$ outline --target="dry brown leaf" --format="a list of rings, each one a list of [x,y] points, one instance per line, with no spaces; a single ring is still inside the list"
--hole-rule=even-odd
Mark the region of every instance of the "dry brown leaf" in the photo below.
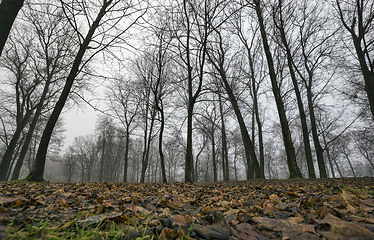
[[[314,231],[314,225],[308,224],[297,224],[283,220],[279,219],[272,219],[261,217],[256,217],[252,219],[258,229],[266,235],[270,237],[275,237],[280,235],[280,239],[319,239],[319,235]]]
[[[354,204],[349,194],[343,190],[342,191],[341,196],[342,200],[340,201],[342,201],[342,205],[343,207],[347,207],[348,205],[352,205]]]
[[[318,231],[317,232],[329,239],[374,239],[374,233],[364,227],[357,224],[353,224],[338,218],[328,213],[326,216],[320,223],[317,227]]]
[[[304,219],[300,217],[289,217],[291,218],[287,218],[286,221],[288,221],[288,222],[297,224],[301,223]]]

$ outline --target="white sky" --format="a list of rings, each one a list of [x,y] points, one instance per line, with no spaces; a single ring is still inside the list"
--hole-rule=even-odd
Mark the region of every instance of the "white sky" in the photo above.
[[[64,143],[63,150],[73,143],[74,138],[78,136],[93,133],[95,126],[97,117],[97,113],[90,107],[87,107],[84,109],[73,108],[64,114],[63,116],[65,124],[64,127],[67,131],[63,134],[66,136]]]

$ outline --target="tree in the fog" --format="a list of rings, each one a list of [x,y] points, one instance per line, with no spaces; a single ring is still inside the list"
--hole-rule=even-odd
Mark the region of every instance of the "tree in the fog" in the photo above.
[[[258,0],[254,0],[254,3],[247,3],[255,10],[259,24],[263,45],[264,50],[268,64],[269,72],[269,76],[271,81],[272,89],[276,103],[277,108],[282,130],[282,135],[287,158],[287,163],[289,171],[290,178],[302,178],[302,175],[298,167],[296,160],[296,155],[295,150],[292,139],[288,120],[286,114],[281,92],[274,65],[274,60],[270,48],[268,39],[268,35],[266,29],[264,17],[264,12],[265,6],[262,1]]]
[[[30,173],[26,180],[42,181],[46,166],[46,179],[53,181],[187,182],[204,181],[223,181],[259,178],[299,178],[303,175],[311,178],[362,176],[374,174],[372,139],[370,133],[374,132],[373,27],[373,0],[329,0],[318,2],[310,0],[257,0],[235,1],[222,0],[134,1],[112,0],[52,0],[25,1],[25,7],[22,0],[2,0],[0,5],[0,23],[0,57],[0,99],[0,180],[17,179]],[[67,147],[64,155],[58,155],[63,135],[63,110],[85,103],[95,108],[99,114],[94,133],[78,137]],[[8,3],[17,3],[12,10],[3,12]],[[85,89],[90,89],[91,99],[87,98]],[[21,10],[11,30],[12,23],[22,5]],[[100,87],[94,88],[99,79]]]
[[[298,60],[294,60],[294,67],[306,91],[307,102],[311,129],[319,170],[320,178],[327,178],[323,151],[319,137],[317,117],[315,112],[318,106],[319,96],[323,96],[332,78],[334,78],[334,70],[327,70],[326,68],[334,50],[334,41],[335,31],[327,27],[332,23],[329,17],[329,12],[325,5],[315,3],[311,3],[307,1],[302,1],[303,6],[302,10],[298,15],[296,27],[296,31],[298,39],[296,44],[299,48]]]
[[[129,180],[127,179],[129,164],[129,160],[130,142],[131,136],[138,124],[135,120],[139,117],[140,111],[140,106],[141,102],[136,93],[136,90],[134,86],[134,82],[131,80],[123,77],[119,77],[114,79],[113,83],[109,87],[107,95],[109,100],[111,109],[115,114],[119,121],[123,127],[125,132],[125,138],[124,169],[123,182],[127,182]]]
[[[33,52],[31,57],[34,65],[34,72],[35,80],[38,84],[40,89],[36,89],[39,98],[36,104],[34,113],[32,117],[31,122],[24,141],[12,175],[13,180],[18,179],[20,172],[22,166],[31,142],[37,124],[43,112],[48,110],[48,105],[53,104],[54,96],[61,90],[58,85],[67,73],[67,67],[73,59],[72,52],[75,49],[70,46],[74,43],[74,35],[71,28],[66,27],[61,19],[62,13],[60,8],[48,5],[43,8],[44,15],[40,16],[40,12],[36,13],[35,6],[33,10],[28,4],[28,12],[26,16],[31,22],[35,32],[39,47]]]
[[[14,113],[16,127],[14,132],[3,156],[0,165],[0,181],[4,181],[8,179],[10,172],[12,158],[17,145],[23,131],[29,121],[33,111],[34,111],[35,105],[33,97],[33,93],[37,86],[37,82],[33,80],[29,66],[31,59],[30,55],[31,53],[31,44],[22,44],[23,40],[10,38],[9,43],[10,48],[5,50],[5,55],[1,62],[1,66],[7,69],[11,72],[10,78],[7,84],[13,87],[9,101],[11,101],[9,107],[3,105],[7,112],[11,112]],[[14,110],[11,109],[15,106]]]
[[[42,181],[45,166],[46,156],[51,135],[57,121],[64,107],[73,85],[74,81],[88,61],[99,53],[112,46],[120,40],[131,26],[138,20],[144,11],[139,4],[134,6],[123,1],[115,0],[105,0],[97,5],[91,5],[84,2],[80,3],[76,2],[67,2],[61,1],[65,17],[69,23],[76,31],[78,37],[79,47],[66,80],[64,87],[60,96],[45,127],[39,146],[36,157],[34,168],[27,178],[30,181]],[[89,28],[87,33],[81,32],[81,28],[77,20],[78,16],[82,15],[86,20]],[[134,20],[129,23],[125,22],[126,18],[134,14],[141,14]],[[85,51],[95,49],[88,58],[84,59]]]
[[[208,22],[207,22],[209,14],[214,14],[211,8],[214,2],[202,1],[184,1],[177,6],[179,16],[176,16],[177,22],[174,30],[177,39],[176,50],[180,58],[181,68],[185,71],[181,74],[180,78],[185,80],[186,84],[186,99],[185,99],[187,107],[187,145],[185,157],[185,182],[193,182],[193,146],[192,142],[193,134],[193,123],[194,107],[202,91],[204,76],[204,69],[206,61],[206,47],[208,36]]]
[[[251,139],[249,134],[240,109],[237,98],[234,93],[232,85],[234,85],[233,83],[229,83],[229,78],[227,75],[227,64],[230,65],[231,63],[227,59],[227,51],[224,45],[222,34],[219,29],[214,29],[217,39],[217,46],[212,46],[211,50],[208,54],[209,59],[214,68],[218,73],[218,77],[220,80],[222,86],[225,90],[228,96],[236,116],[241,132],[246,155],[247,165],[247,179],[258,178],[263,178],[256,153],[253,143],[253,139]],[[213,53],[217,53],[216,55]]]
[[[374,4],[372,0],[361,0],[347,1],[337,0],[333,2],[333,6],[336,8],[338,17],[343,27],[347,32],[350,37],[352,43],[355,50],[355,54],[354,56],[358,61],[361,72],[363,77],[365,89],[369,103],[372,115],[374,116],[374,55],[373,57],[374,49],[374,40],[373,42],[374,34]],[[344,42],[349,46],[351,46],[348,42]]]
[[[290,39],[290,35],[292,35],[292,31],[293,29],[288,26],[295,20],[294,14],[296,5],[291,1],[286,1],[280,0],[274,5],[272,15],[277,34],[279,37],[279,43],[280,47],[284,49],[287,61],[288,69],[290,77],[292,81],[293,86],[296,97],[300,120],[301,122],[302,132],[305,152],[308,170],[308,174],[309,178],[316,178],[313,162],[312,156],[312,152],[309,137],[309,133],[305,109],[303,103],[296,71],[293,64],[294,60],[292,55],[294,51],[291,47],[293,44]]]
[[[201,114],[199,114],[195,117],[199,127],[198,128],[201,133],[210,141],[211,145],[211,150],[213,173],[213,181],[216,182],[218,181],[218,146],[217,148],[218,143],[217,139],[219,139],[218,134],[220,117],[218,103],[217,99],[215,99],[213,94],[213,99],[210,101],[202,105],[203,109]]]
[[[239,12],[232,21],[232,31],[237,35],[239,40],[243,45],[244,49],[243,58],[243,62],[246,62],[246,67],[245,64],[240,66],[241,70],[247,79],[246,84],[249,89],[252,101],[253,108],[252,115],[255,119],[252,123],[252,139],[255,146],[255,128],[254,124],[256,123],[258,140],[257,145],[258,146],[260,170],[262,175],[265,176],[264,144],[263,135],[263,126],[262,117],[260,113],[260,94],[261,96],[260,88],[263,84],[266,74],[263,69],[264,61],[263,55],[261,49],[261,43],[259,38],[256,34],[258,31],[258,25],[255,21],[251,21],[251,25],[247,25],[249,21],[246,18],[243,12]]]
[[[146,172],[149,166],[149,162],[151,146],[155,136],[154,127],[155,129],[157,111],[155,103],[155,96],[152,91],[152,87],[153,87],[156,81],[156,76],[154,75],[154,71],[156,67],[150,56],[154,56],[151,53],[147,52],[134,60],[134,74],[136,78],[136,83],[135,81],[137,95],[140,102],[140,115],[142,120],[140,125],[142,129],[143,133],[143,151],[141,165],[142,163],[140,182],[145,182]]]

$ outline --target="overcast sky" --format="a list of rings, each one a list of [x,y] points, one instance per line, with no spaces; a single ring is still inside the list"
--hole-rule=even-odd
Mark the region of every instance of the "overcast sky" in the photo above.
[[[63,149],[65,149],[72,144],[75,137],[88,134],[93,133],[95,127],[97,116],[96,112],[90,107],[86,107],[85,109],[81,109],[73,108],[63,115],[65,124],[64,127],[66,130],[65,134],[66,138],[65,139],[65,143]]]

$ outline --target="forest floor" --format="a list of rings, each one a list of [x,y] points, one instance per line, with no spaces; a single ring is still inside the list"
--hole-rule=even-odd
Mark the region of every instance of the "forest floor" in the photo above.
[[[179,239],[374,239],[374,178],[340,178],[342,179],[261,180],[221,183],[200,183],[190,184],[182,183],[166,184],[102,183],[46,183],[0,182],[0,239]]]

